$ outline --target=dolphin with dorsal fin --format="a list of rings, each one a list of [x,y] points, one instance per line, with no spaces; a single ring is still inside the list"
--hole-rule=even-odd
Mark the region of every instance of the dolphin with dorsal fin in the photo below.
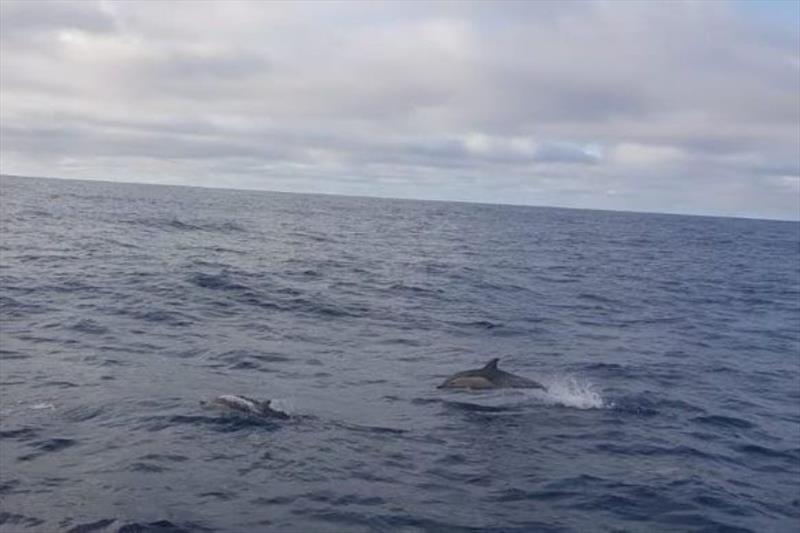
[[[493,358],[482,368],[459,372],[446,379],[438,388],[490,389],[501,388],[522,388],[548,390],[542,385],[532,380],[503,371],[498,368],[499,358]]]
[[[211,407],[222,409],[228,412],[262,418],[271,418],[288,419],[289,415],[270,406],[271,400],[260,401],[245,396],[237,395],[221,395],[209,401],[202,401],[201,404]]]

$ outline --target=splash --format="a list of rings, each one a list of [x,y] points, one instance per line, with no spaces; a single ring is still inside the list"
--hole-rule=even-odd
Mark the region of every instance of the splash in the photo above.
[[[271,408],[282,412],[290,416],[298,414],[298,410],[296,405],[294,401],[290,398],[272,398],[270,405]]]
[[[586,380],[576,378],[572,376],[555,376],[544,383],[548,390],[537,394],[537,398],[542,402],[553,405],[560,405],[580,409],[601,409],[609,406],[594,388],[593,384]]]

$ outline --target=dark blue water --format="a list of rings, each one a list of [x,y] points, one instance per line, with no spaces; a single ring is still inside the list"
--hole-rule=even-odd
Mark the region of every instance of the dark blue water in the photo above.
[[[0,530],[54,532],[455,531],[795,531],[800,521],[800,227],[797,223],[369,199],[14,178],[2,178],[0,481]],[[479,365],[500,356],[502,368],[545,383],[550,391],[447,392],[435,388],[447,374]],[[269,399],[294,416],[288,421],[245,420],[205,410],[198,402],[228,392]]]

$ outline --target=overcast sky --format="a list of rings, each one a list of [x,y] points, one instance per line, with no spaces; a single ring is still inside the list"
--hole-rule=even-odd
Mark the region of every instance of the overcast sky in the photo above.
[[[800,2],[681,1],[553,2],[298,2],[4,1],[0,2],[0,173],[9,174],[361,195],[794,219],[800,218]]]

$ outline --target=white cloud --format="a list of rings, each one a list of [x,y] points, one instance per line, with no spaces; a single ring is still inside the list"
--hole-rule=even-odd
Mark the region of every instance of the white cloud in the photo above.
[[[672,146],[647,145],[636,143],[625,142],[618,145],[613,149],[613,160],[623,165],[659,166],[671,164],[683,160],[686,154],[680,149]]]
[[[742,211],[740,197],[758,198],[750,215],[797,218],[800,204],[776,183],[800,172],[800,100],[800,32],[797,21],[782,24],[753,18],[726,2],[494,2],[490,3],[232,2],[4,2],[0,3],[0,171],[8,173],[177,181],[202,180],[204,185],[328,191],[593,207],[726,213]]]

